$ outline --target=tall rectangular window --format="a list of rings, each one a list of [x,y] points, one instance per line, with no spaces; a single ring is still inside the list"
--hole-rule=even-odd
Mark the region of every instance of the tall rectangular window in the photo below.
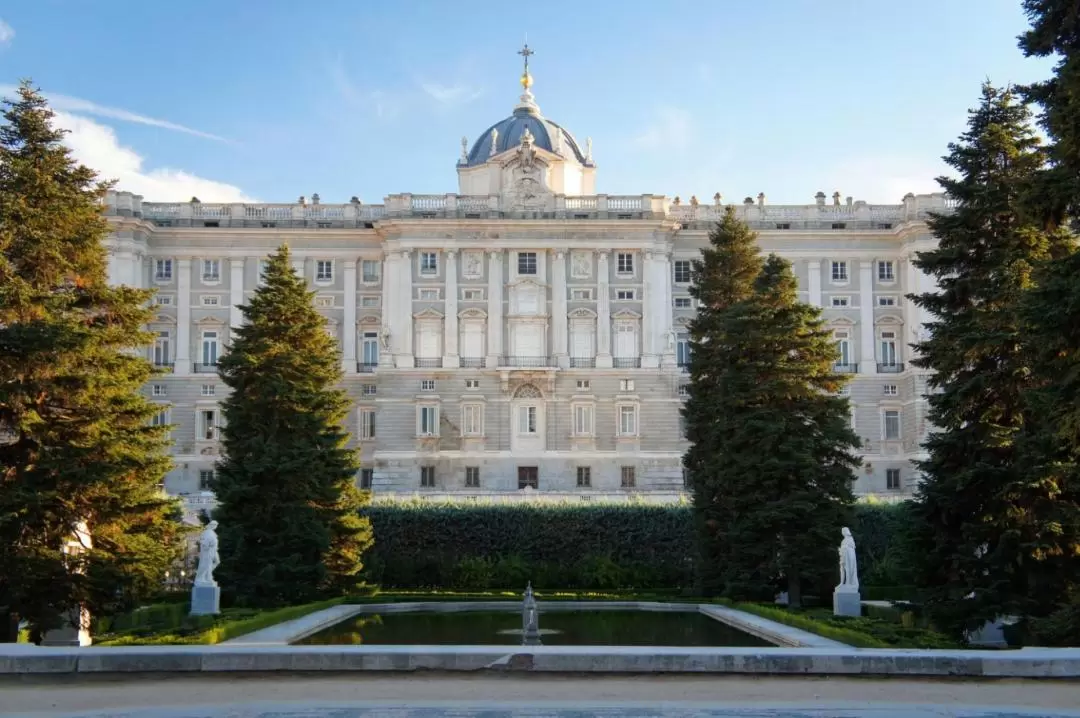
[[[633,274],[634,270],[633,253],[621,253],[617,253],[617,274]]]
[[[518,428],[519,434],[537,434],[537,406],[523,406],[518,408]]]
[[[201,469],[199,472],[199,487],[200,491],[207,491],[212,489],[215,473],[213,469]]]
[[[218,333],[215,331],[204,331],[202,334],[202,364],[206,366],[213,366],[217,365],[219,344],[218,343]]]
[[[895,366],[897,363],[897,350],[895,338],[895,332],[882,332],[880,345],[881,353],[881,363],[886,366]]]
[[[677,365],[681,367],[688,367],[690,363],[690,344],[688,338],[683,337],[676,340],[676,355]]]
[[[577,436],[591,436],[594,432],[594,413],[593,406],[586,404],[578,404],[574,406],[574,434]]]
[[[900,469],[896,468],[886,469],[886,488],[889,490],[898,490],[901,488],[900,479]]]
[[[435,488],[435,466],[421,466],[420,486],[426,488]]]
[[[619,434],[622,436],[635,436],[637,433],[637,407],[633,405],[623,405],[619,407]]]
[[[170,423],[170,412],[168,408],[164,408],[152,417],[151,424],[153,426],[168,426]]]
[[[362,260],[362,281],[365,283],[376,283],[379,281],[380,273],[380,262],[376,260]]]
[[[462,407],[462,434],[469,436],[481,436],[483,433],[483,404],[464,404]]]
[[[422,252],[420,256],[420,270],[421,274],[425,274],[432,275],[436,274],[438,270],[437,255],[435,252]]]
[[[517,271],[518,275],[537,275],[537,254],[534,252],[518,252],[517,257],[518,264]]]
[[[878,261],[878,280],[884,282],[891,282],[895,280],[894,263],[891,261]]]
[[[848,282],[848,265],[846,261],[832,261],[831,266],[832,270],[831,274],[833,282]]]
[[[586,488],[591,487],[591,467],[585,466],[578,466],[576,470],[577,487],[582,488]]]
[[[480,467],[471,466],[466,468],[465,479],[465,486],[468,488],[479,488],[480,484]]]
[[[634,466],[621,466],[621,488],[633,488],[636,484],[636,471]]]
[[[205,282],[216,282],[220,281],[220,260],[216,259],[204,259],[202,265],[202,280]]]
[[[171,364],[171,352],[170,348],[171,338],[171,333],[168,331],[159,331],[155,340],[153,351],[153,363],[157,366],[167,366]]]
[[[421,436],[438,436],[438,406],[418,406],[418,434]]]
[[[333,279],[333,260],[317,260],[316,265],[316,281],[323,282],[331,282]]]
[[[677,260],[673,262],[674,268],[674,281],[677,283],[689,283],[691,280],[691,273],[692,265],[690,260]]]
[[[374,409],[359,409],[359,432],[361,440],[369,440],[376,438],[376,415]]]
[[[377,332],[364,332],[362,338],[361,362],[365,367],[370,368],[376,366],[379,361],[379,341]]]
[[[218,439],[217,411],[213,409],[205,409],[199,411],[199,437],[203,440],[212,441]]]
[[[360,471],[360,489],[365,490],[371,490],[373,487],[373,468],[362,468]]]
[[[835,335],[837,340],[836,345],[839,355],[837,363],[842,366],[849,366],[852,362],[851,348],[849,339],[846,332],[837,332]]]
[[[887,410],[883,412],[883,438],[886,440],[899,440],[901,435],[900,418],[900,412],[897,410]]]
[[[155,262],[155,280],[160,281],[167,281],[172,279],[173,273],[173,268],[172,259],[157,259]]]

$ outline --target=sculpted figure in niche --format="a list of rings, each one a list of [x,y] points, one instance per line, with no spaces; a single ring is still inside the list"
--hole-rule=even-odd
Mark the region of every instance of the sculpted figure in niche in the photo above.
[[[584,253],[577,252],[572,255],[572,276],[581,278],[584,277],[589,277],[591,272],[591,263],[589,255]]]
[[[858,590],[859,585],[857,569],[857,561],[855,548],[855,543],[849,528],[844,526],[842,529],[843,540],[839,548],[840,578],[840,585],[853,588]]]
[[[482,258],[480,254],[475,252],[470,252],[465,254],[464,269],[465,276],[470,277],[480,277],[482,274]]]

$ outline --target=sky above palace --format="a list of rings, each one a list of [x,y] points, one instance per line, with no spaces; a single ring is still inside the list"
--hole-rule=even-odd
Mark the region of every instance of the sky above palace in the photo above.
[[[419,1],[229,2],[73,2],[69,0],[10,0],[0,3],[0,95],[10,96],[19,79],[30,77],[51,100],[77,158],[150,201],[289,201],[318,192],[324,202],[381,202],[386,193],[455,193],[462,135],[471,143],[492,124],[510,114],[520,92],[521,46],[527,33],[536,99],[544,114],[570,130],[582,144],[592,137],[600,193],[712,197],[718,190],[727,202],[764,192],[771,203],[809,204],[818,190],[878,203],[898,203],[905,192],[934,192],[946,147],[960,132],[985,78],[1000,86],[1047,77],[1051,61],[1022,58],[1015,39],[1027,26],[1018,0],[739,0],[508,3]]]

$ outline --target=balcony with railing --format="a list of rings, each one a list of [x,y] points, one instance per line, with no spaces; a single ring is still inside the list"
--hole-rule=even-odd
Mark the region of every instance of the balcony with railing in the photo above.
[[[501,366],[520,368],[546,368],[554,366],[553,365],[551,356],[507,356],[502,358]]]
[[[378,364],[371,362],[364,362],[360,361],[362,362],[357,362],[357,373],[374,373]]]
[[[194,373],[216,373],[218,365],[215,361],[212,363],[193,363],[193,369]]]
[[[382,204],[365,204],[356,199],[344,204],[322,204],[316,195],[290,204],[244,203],[217,204],[194,202],[168,203],[145,201],[130,192],[109,192],[105,201],[107,215],[141,217],[162,226],[191,227],[365,228],[377,221],[396,218],[531,219],[623,220],[630,219],[672,220],[688,227],[708,226],[719,220],[730,205],[738,217],[757,229],[891,229],[893,224],[924,219],[931,213],[950,213],[957,202],[942,193],[905,196],[900,204],[876,205],[847,198],[843,204],[835,194],[830,204],[821,192],[815,197],[815,203],[798,205],[768,205],[763,194],[732,204],[723,202],[719,195],[706,202],[654,194],[569,196],[560,194],[550,195],[545,206],[525,212],[515,209],[500,195],[428,195],[405,193],[388,195]]]
[[[858,373],[858,363],[836,363],[833,368],[836,373],[847,374],[853,374]]]
[[[877,365],[877,373],[900,373],[904,371],[904,364],[900,362],[893,362],[883,363],[879,362]]]
[[[596,357],[570,357],[569,362],[569,366],[572,368],[595,368],[596,364]]]
[[[485,368],[486,364],[486,358],[482,357],[460,357],[460,366],[463,368]]]
[[[641,368],[641,357],[615,357],[613,360],[613,368]]]
[[[442,357],[416,357],[414,366],[418,368],[441,368],[443,365],[443,361]]]
[[[151,362],[155,369],[162,372],[172,372],[174,369],[174,362],[169,361],[159,360],[152,359]]]

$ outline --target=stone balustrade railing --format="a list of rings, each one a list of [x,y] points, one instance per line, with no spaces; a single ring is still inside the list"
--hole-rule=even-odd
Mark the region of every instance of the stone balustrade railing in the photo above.
[[[385,218],[548,219],[669,219],[686,225],[717,222],[727,207],[719,202],[702,203],[659,195],[597,195],[579,196],[551,195],[543,205],[525,210],[505,205],[501,195],[425,195],[405,193],[387,196],[383,204],[364,204],[356,200],[345,204],[322,204],[317,201],[288,204],[249,203],[172,203],[144,202],[141,196],[126,192],[109,192],[105,200],[107,215],[143,217],[162,226],[283,227],[363,227]],[[825,203],[821,200],[805,205],[769,205],[761,198],[733,205],[737,216],[758,229],[850,229],[883,228],[894,223],[924,219],[932,212],[948,213],[956,203],[941,193],[905,196],[899,205],[874,205],[859,201]]]

